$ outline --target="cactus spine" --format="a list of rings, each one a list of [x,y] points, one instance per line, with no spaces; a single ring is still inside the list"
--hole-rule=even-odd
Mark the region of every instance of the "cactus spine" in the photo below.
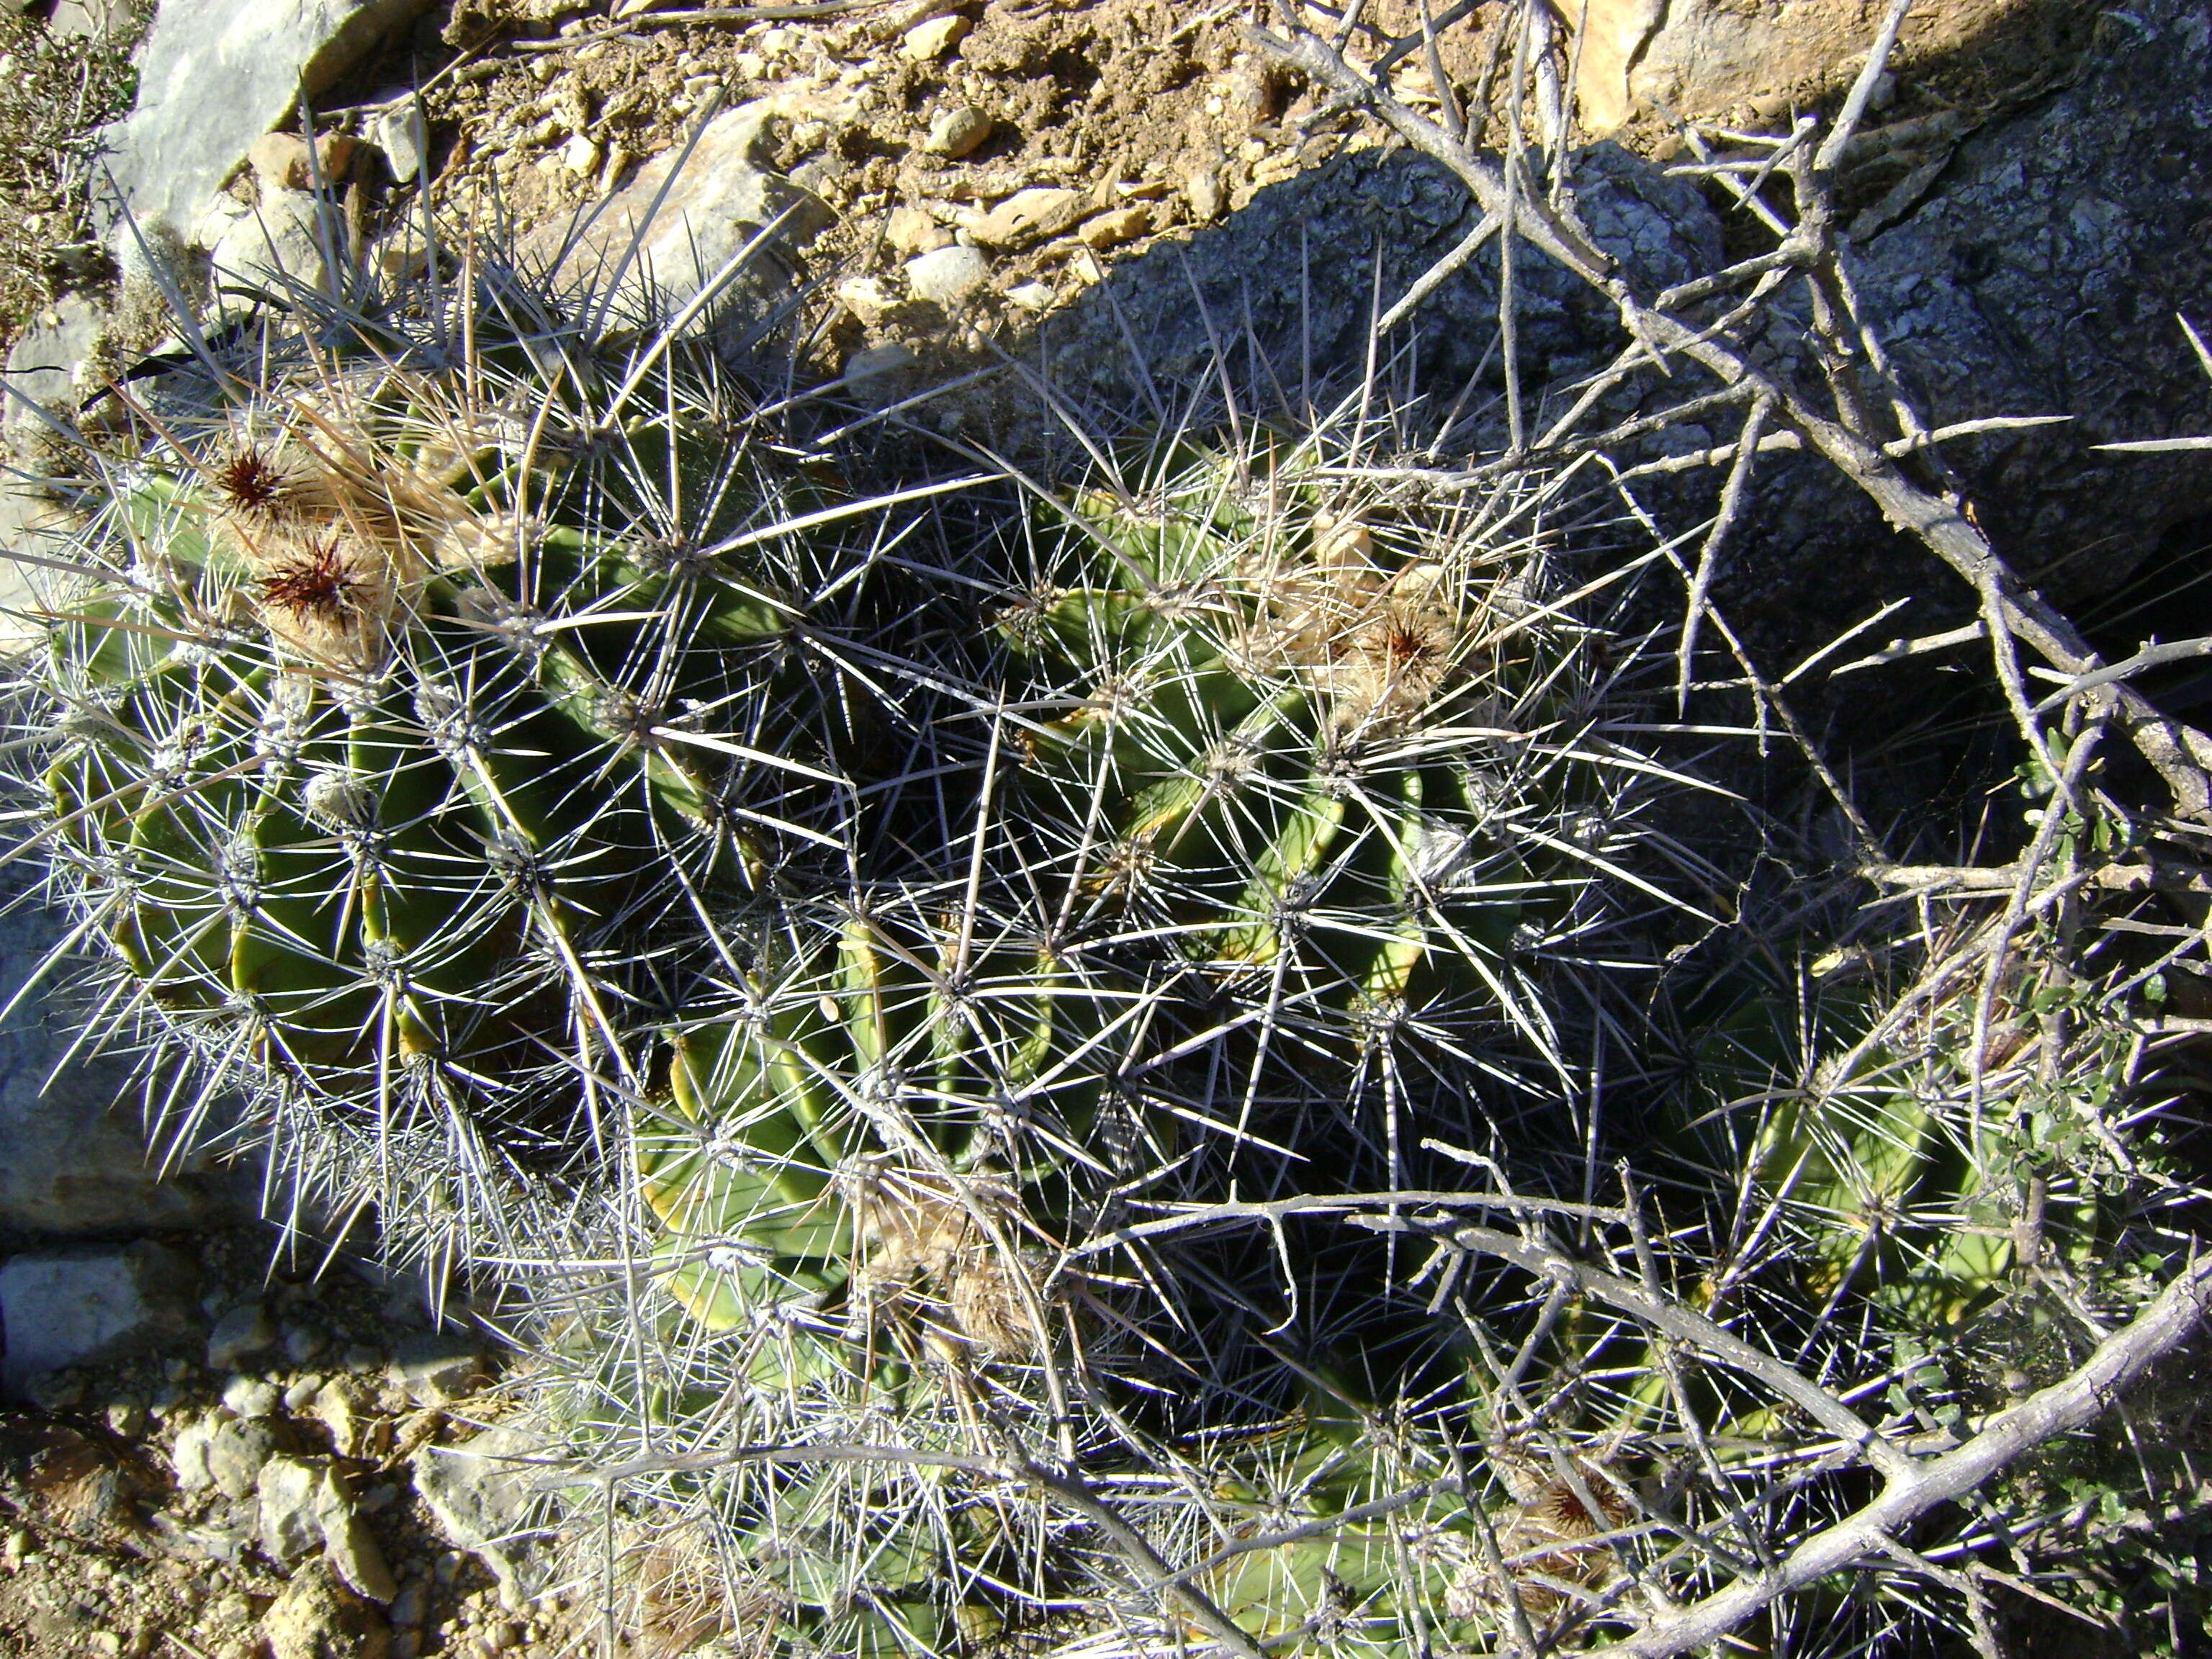
[[[507,275],[465,270],[452,287],[410,293],[391,319],[349,318],[343,349],[271,341],[254,380],[225,370],[132,407],[125,437],[85,456],[94,510],[73,550],[86,588],[56,621],[36,680],[58,743],[44,773],[56,878],[126,976],[123,1008],[167,1044],[294,1103],[277,1115],[338,1139],[301,1151],[343,1208],[364,1201],[362,1150],[394,1231],[406,1209],[482,1215],[524,1168],[560,1168],[602,1138],[599,1079],[634,1092],[635,1003],[696,971],[703,916],[799,852],[845,844],[854,769],[890,751],[888,704],[911,690],[872,614],[882,514],[761,423],[711,354],[690,341],[595,338]],[[873,653],[860,671],[842,641],[858,634]]]

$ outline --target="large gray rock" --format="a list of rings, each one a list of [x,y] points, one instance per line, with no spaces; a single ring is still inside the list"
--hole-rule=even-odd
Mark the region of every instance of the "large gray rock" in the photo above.
[[[70,1365],[96,1364],[151,1349],[180,1338],[190,1328],[193,1271],[189,1261],[160,1245],[142,1240],[128,1245],[83,1246],[18,1254],[0,1267],[0,1323],[6,1334],[4,1377],[11,1395],[36,1376]]]
[[[320,1460],[275,1456],[267,1458],[257,1471],[260,1547],[271,1560],[287,1564],[322,1544],[327,1528],[343,1530],[350,1510],[349,1502],[328,1463]]]
[[[121,33],[130,26],[130,7],[126,0],[58,0],[48,19],[48,32],[58,39],[87,36],[103,39]]]
[[[1585,34],[1577,47],[1577,97],[1584,122],[1593,131],[1611,132],[1638,112],[1661,112],[1677,118],[1703,118],[1760,94],[1802,93],[1847,81],[1863,61],[1881,12],[1859,0],[1792,0],[1788,5],[1746,5],[1739,0],[1583,0],[1565,10]],[[1914,8],[1903,38],[1918,60],[2041,21],[2025,15],[2038,9],[2017,0],[1946,0]],[[2071,8],[2041,8],[2062,15]]]
[[[386,1659],[392,1648],[390,1626],[380,1612],[345,1585],[326,1565],[312,1561],[295,1573],[260,1621],[261,1638],[271,1659]]]
[[[569,277],[599,286],[620,273],[622,301],[640,317],[671,313],[685,306],[765,228],[787,213],[776,240],[763,243],[725,289],[726,306],[740,309],[781,289],[791,276],[785,254],[830,223],[828,210],[768,167],[770,123],[775,118],[811,112],[835,120],[845,106],[833,100],[777,99],[750,102],[714,117],[689,149],[680,143],[641,168],[635,178],[574,226],[552,225],[526,240],[526,254]]]
[[[67,510],[37,487],[15,478],[0,478],[0,659],[15,657],[44,642],[45,631],[35,613],[67,598],[76,579],[33,562],[37,558],[65,558],[71,522]],[[5,556],[20,552],[32,556],[28,558],[12,558]]]
[[[529,1461],[545,1455],[546,1443],[525,1429],[501,1425],[488,1429],[459,1447],[424,1446],[410,1460],[415,1486],[442,1534],[455,1547],[475,1554],[496,1577],[506,1605],[517,1607],[537,1591],[537,1564],[529,1546],[537,1534],[529,1525],[539,1472]]]
[[[0,1023],[0,1240],[123,1235],[240,1222],[258,1214],[258,1192],[249,1172],[221,1169],[204,1158],[186,1158],[166,1179],[149,1155],[131,1109],[115,1105],[130,1082],[130,1066],[119,1056],[82,1051],[70,1054],[82,1003],[66,966],[55,969]],[[24,896],[27,860],[0,874],[0,1006],[13,998],[66,934],[64,918]]]
[[[2071,605],[2107,592],[2154,555],[2168,531],[2212,511],[2212,473],[2203,453],[2120,456],[2093,453],[2095,443],[2212,431],[2212,387],[2175,318],[2182,311],[2203,330],[2212,319],[2212,18],[2200,0],[2148,0],[2112,17],[2075,84],[1967,137],[1927,198],[1887,228],[1869,231],[1856,260],[1863,300],[1935,425],[1996,414],[2069,414],[2074,422],[1955,446],[1949,453],[1996,544]]]
[[[1245,209],[1182,241],[1164,240],[1126,263],[1054,324],[1048,337],[1055,374],[1112,404],[1132,405],[1145,380],[1174,390],[1207,383],[1217,347],[1231,350],[1234,374],[1256,372],[1252,346],[1272,363],[1279,385],[1300,386],[1308,364],[1324,380],[1360,367],[1378,283],[1386,310],[1468,234],[1481,216],[1463,185],[1434,163],[1408,152],[1371,150],[1343,156],[1259,192]],[[1721,222],[1695,186],[1607,143],[1580,151],[1575,163],[1583,216],[1592,234],[1648,289],[1662,287],[1723,264]],[[1520,372],[1532,403],[1547,383],[1590,368],[1626,342],[1610,304],[1564,270],[1523,247],[1516,264]],[[1452,400],[1477,373],[1498,385],[1498,245],[1495,238],[1456,275],[1442,284],[1386,343],[1393,350],[1417,345],[1418,388]],[[1142,367],[1130,362],[1129,341],[1138,342]]]
[[[417,1407],[448,1405],[468,1396],[484,1382],[486,1371],[481,1345],[463,1333],[438,1331],[404,1336],[397,1344],[387,1370],[388,1382]]]
[[[346,235],[343,215],[328,199],[308,191],[264,188],[257,208],[237,217],[211,246],[210,263],[219,295],[235,304],[234,289],[283,293],[289,285],[323,286],[325,281],[326,253],[343,256]]]
[[[108,130],[111,170],[125,206],[139,221],[162,220],[181,233],[190,229],[207,199],[245,156],[254,140],[285,119],[302,87],[310,99],[337,80],[381,35],[419,15],[428,0],[163,0],[140,59],[138,100],[133,113]]]
[[[104,309],[87,296],[66,294],[57,301],[52,317],[27,329],[8,354],[5,379],[8,388],[4,426],[10,446],[20,454],[33,454],[42,437],[54,430],[52,416],[65,422],[76,411],[82,390],[76,373],[109,321]]]
[[[2154,631],[2167,639],[2207,631],[2202,586],[2189,562],[2212,537],[2212,469],[2203,453],[2099,454],[2099,443],[2212,431],[2212,387],[2177,320],[2179,311],[2203,327],[2212,314],[2212,21],[2197,0],[2146,0],[2124,25],[2116,12],[2067,85],[1929,154],[1911,190],[1845,179],[1854,241],[1848,252],[1861,308],[1931,427],[1997,416],[2063,416],[2065,423],[1952,441],[1942,454],[1999,554],[2082,624],[2100,647],[2124,656]],[[1961,626],[1976,617],[1975,595],[1911,538],[1895,532],[1856,487],[1819,460],[1801,455],[1761,465],[1744,528],[1734,538],[1714,592],[1740,636],[1768,664],[1788,664],[1892,599],[1912,601],[1869,647]],[[1839,742],[1926,718],[1928,658],[1833,683],[1801,682],[1799,714],[1817,726],[1834,717]],[[1800,300],[1756,348],[1805,385],[1819,385]],[[1680,476],[1675,524],[1709,513],[1718,469]],[[2169,711],[2203,720],[2203,684],[2143,683]],[[2142,614],[2120,592],[2136,576],[2158,577],[2155,615]],[[1673,434],[1678,447],[1724,441],[1728,428]],[[1651,400],[1673,399],[1674,387],[1653,384]]]
[[[179,1431],[170,1458],[179,1490],[190,1493],[214,1487],[228,1498],[239,1499],[255,1491],[263,1469],[276,1451],[275,1428],[266,1420],[240,1419],[212,1413]]]
[[[82,367],[110,321],[106,310],[85,295],[62,295],[49,317],[27,330],[9,353],[5,372],[5,407],[0,423],[12,464],[35,476],[46,471],[46,459],[76,412],[86,390],[80,379]],[[0,656],[12,655],[36,645],[44,635],[31,613],[66,597],[67,579],[33,561],[66,556],[59,540],[67,532],[68,517],[42,487],[12,476],[0,481],[0,550],[31,555],[21,560],[0,557]]]

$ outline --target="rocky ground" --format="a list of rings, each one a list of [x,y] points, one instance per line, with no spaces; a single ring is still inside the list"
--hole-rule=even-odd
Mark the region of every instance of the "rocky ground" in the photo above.
[[[571,1607],[538,1581],[526,1527],[527,1479],[512,1465],[459,1449],[514,1451],[512,1431],[501,1430],[493,1349],[453,1324],[434,1330],[416,1286],[342,1267],[316,1274],[313,1259],[271,1266],[271,1234],[247,1225],[218,1233],[17,1253],[0,1273],[0,1296],[11,1325],[9,1381],[21,1402],[0,1417],[0,1654],[294,1658],[553,1653],[573,1648]],[[58,1369],[35,1369],[61,1352],[78,1357]]]

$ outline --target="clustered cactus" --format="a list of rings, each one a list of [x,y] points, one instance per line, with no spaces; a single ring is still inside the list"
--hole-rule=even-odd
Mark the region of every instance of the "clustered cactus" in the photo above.
[[[544,1265],[536,1420],[550,1437],[626,1477],[570,1494],[623,1540],[643,1618],[690,1584],[709,1628],[741,1618],[836,1652],[980,1648],[1011,1618],[1049,1625],[1107,1554],[1081,1513],[998,1485],[977,1460],[1023,1446],[1127,1497],[1210,1608],[1262,1644],[1408,1654],[1600,1617],[1623,1595],[1622,1544],[1660,1498],[1622,1473],[1689,1409],[1647,1338],[1589,1306],[1419,1261],[1418,1244],[1271,1213],[1272,1249],[1176,1225],[1205,1209],[1456,1187],[1467,1169],[1589,1198],[1602,1128],[1583,1086],[1605,1041],[1660,1046],[1663,966],[1718,929],[1702,866],[1648,821],[1699,786],[1638,747],[1644,655],[1634,586],[1657,556],[1605,558],[1606,511],[1569,468],[1502,472],[1485,490],[1442,489],[1357,410],[1148,434],[1071,488],[955,476],[872,495],[805,439],[798,402],[757,400],[714,338],[611,325],[606,298],[488,265],[428,271],[373,307],[296,295],[301,321],[131,393],[80,445],[69,592],[28,679],[40,716],[36,840],[108,975],[99,1020],[138,1036],[187,1137],[222,1087],[241,1085],[283,1178],[347,1221],[373,1210],[387,1249]],[[1786,1327],[1805,1342],[1934,1341],[2002,1286],[2020,1249],[2019,1152],[1983,1109],[2006,1072],[1965,980],[1917,1002],[1741,969],[1680,1004],[1684,1065],[1650,1066],[1634,1109],[1673,1124],[1735,1255],[1790,1241]],[[1473,1358],[1521,1347],[1510,1377],[1553,1392],[1509,1422]],[[1753,1445],[1773,1421],[1700,1383],[1716,1435]],[[2080,1260],[2097,1220],[2086,1200],[2037,1237]],[[1578,1449],[1523,1446],[1536,1421]]]
[[[794,848],[842,845],[867,745],[883,742],[906,686],[842,653],[852,617],[875,604],[867,553],[882,525],[831,493],[688,350],[625,364],[547,315],[518,315],[512,273],[465,272],[441,312],[386,317],[325,350],[297,342],[261,377],[211,376],[198,397],[130,407],[126,439],[88,452],[90,514],[74,550],[81,586],[57,612],[39,680],[57,739],[46,768],[52,869],[122,972],[117,1013],[225,1075],[248,1078],[309,1114],[308,1160],[340,1170],[329,1136],[375,1148],[380,1185],[328,1199],[380,1203],[395,1237],[410,1191],[459,1218],[489,1217],[520,1170],[574,1154],[580,1079],[586,1116],[612,1118],[595,1085],[636,1090],[629,1057],[637,1000],[688,973],[699,914],[755,889]],[[531,352],[562,361],[548,380]]]
[[[1275,452],[1164,443],[1137,475],[1042,501],[971,556],[999,582],[988,642],[956,705],[938,805],[832,865],[788,867],[712,929],[721,967],[696,1002],[656,1030],[653,1082],[632,1117],[645,1275],[684,1316],[654,1353],[609,1369],[613,1327],[567,1341],[571,1431],[605,1448],[642,1417],[674,1448],[831,1438],[921,1447],[920,1471],[792,1474],[756,1465],[659,1480],[663,1501],[714,1523],[785,1615],[825,1644],[938,1641],[940,1618],[994,1618],[983,1559],[1007,1547],[1004,1497],[961,1496],[927,1474],[928,1449],[957,1449],[994,1418],[1037,1432],[1069,1408],[1039,1390],[1050,1369],[1074,1358],[1098,1395],[1097,1466],[1130,1474],[1187,1436],[1231,1437],[1193,1477],[1219,1513],[1306,1513],[1382,1478],[1354,1407],[1284,1384],[1254,1317],[1268,1301],[1333,1306],[1360,1374],[1346,1401],[1433,1386],[1442,1352],[1420,1329],[1371,1329],[1363,1290],[1334,1255],[1258,1263],[1140,1248],[1115,1262],[1086,1241],[1175,1205],[1310,1188],[1317,1158],[1344,1188],[1408,1182],[1436,1164],[1421,1136],[1491,1134],[1555,1081],[1568,1041],[1559,994],[1634,896],[1664,902],[1637,820],[1654,769],[1615,733],[1591,622],[1567,586],[1542,481],[1463,512],[1362,481],[1356,453],[1325,425]],[[1405,1559],[1392,1528],[1246,1555],[1205,1581],[1270,1632],[1368,1585],[1370,1630],[1475,1620],[1463,1503],[1439,1494],[1426,1592],[1389,1590]],[[967,1539],[920,1600],[890,1585],[882,1563],[931,1559],[886,1513]],[[1237,1310],[1228,1324],[1205,1304],[1208,1280]],[[1219,1419],[1225,1384],[1253,1403]],[[1210,1353],[1176,1352],[1194,1322]]]

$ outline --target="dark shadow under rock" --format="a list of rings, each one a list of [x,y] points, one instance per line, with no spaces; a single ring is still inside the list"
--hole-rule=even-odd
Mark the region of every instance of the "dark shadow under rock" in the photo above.
[[[252,1169],[225,1170],[199,1158],[164,1176],[149,1152],[132,1103],[118,1099],[131,1090],[131,1067],[127,1057],[76,1047],[80,1002],[89,994],[78,973],[64,964],[33,989],[0,1024],[0,1242],[39,1237],[128,1237],[152,1231],[234,1223],[257,1213],[258,1178]],[[13,998],[66,933],[62,918],[26,888],[23,865],[0,875],[0,1005]]]
[[[1371,324],[1475,228],[1481,216],[1462,185],[1435,163],[1407,151],[1363,150],[1262,191],[1244,210],[1182,242],[1164,242],[1114,270],[1107,280],[1044,330],[1044,350],[1054,378],[1090,399],[1141,410],[1150,392],[1171,408],[1213,380],[1216,350],[1230,354],[1232,374],[1258,386],[1271,378],[1293,399],[1307,383],[1339,385],[1365,362]],[[1611,145],[1577,153],[1575,178],[1588,228],[1643,287],[1661,288],[1721,263],[1720,222],[1696,189]],[[1468,404],[1479,447],[1493,425],[1501,441],[1504,378],[1498,323],[1499,255],[1495,238],[1382,342],[1395,388],[1451,403],[1478,381]],[[1523,245],[1516,253],[1518,371],[1532,409],[1550,386],[1593,369],[1626,342],[1609,302],[1571,275]]]
[[[2125,580],[2179,521],[2212,506],[2212,471],[2203,454],[2095,454],[2095,444],[2212,431],[2212,384],[2176,319],[2185,313],[2202,329],[2212,324],[2212,20],[2198,0],[2151,0],[2127,13],[2108,12],[2074,84],[1966,139],[1926,202],[1856,250],[1854,263],[1866,309],[1933,424],[1993,415],[2069,414],[2072,424],[1974,441],[1948,452],[1994,544],[2021,569],[2069,606],[2096,600]]]

